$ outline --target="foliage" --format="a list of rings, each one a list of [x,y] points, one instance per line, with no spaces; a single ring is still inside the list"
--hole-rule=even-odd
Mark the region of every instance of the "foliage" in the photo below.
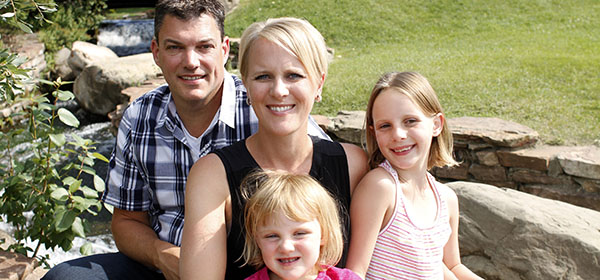
[[[104,18],[103,14],[107,6],[104,0],[56,0],[59,5],[58,11],[49,17],[52,23],[41,30],[40,37],[44,43],[48,52],[53,53],[66,46],[70,48],[72,43],[76,41],[89,41],[101,22]]]
[[[76,236],[84,237],[88,227],[87,222],[79,216],[85,212],[94,215],[100,211],[102,206],[98,199],[98,193],[104,190],[104,180],[96,175],[93,167],[95,159],[107,161],[105,157],[95,151],[94,142],[80,137],[74,134],[67,136],[58,122],[70,127],[77,127],[80,121],[68,110],[56,107],[56,102],[72,100],[75,96],[70,92],[59,89],[66,83],[59,80],[53,82],[39,80],[55,89],[51,94],[54,102],[50,102],[48,94],[39,94],[27,70],[19,67],[26,61],[5,49],[0,49],[0,101],[5,108],[19,106],[24,109],[3,118],[0,125],[0,219],[15,226],[14,236],[17,242],[8,248],[14,251],[35,257],[41,245],[49,249],[59,248],[69,251]],[[83,176],[92,176],[94,186],[86,186],[83,182]],[[28,239],[37,242],[36,248],[30,248],[24,242]],[[4,21],[16,27],[21,26],[18,21]],[[32,92],[25,91],[26,86],[34,88]],[[82,250],[89,250],[91,246],[84,246]],[[43,262],[47,256],[40,256]]]
[[[56,4],[51,0],[50,0],[45,3],[40,3],[30,0],[0,0],[0,22],[14,26],[27,33],[31,33],[45,23],[49,22],[46,18],[47,14],[56,11]]]
[[[360,1],[356,0],[305,1],[254,0],[242,2],[226,19],[226,34],[237,38],[250,23],[271,17],[290,16],[305,18],[321,31],[330,47],[335,48],[335,57],[332,62],[324,89],[323,101],[315,106],[313,113],[334,115],[340,110],[365,110],[370,90],[383,72],[414,70],[422,73],[430,80],[450,118],[462,116],[496,117],[520,123],[538,131],[545,143],[588,144],[600,139],[600,81],[598,77],[600,58],[598,47],[600,40],[600,2],[596,0],[569,1],[463,0],[404,1],[386,0]]]

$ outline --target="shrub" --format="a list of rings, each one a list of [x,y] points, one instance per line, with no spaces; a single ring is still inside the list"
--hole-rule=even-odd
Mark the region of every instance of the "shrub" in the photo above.
[[[19,68],[26,61],[5,49],[0,49],[0,102],[9,108],[19,104],[23,109],[0,119],[0,220],[8,222],[15,227],[14,236],[17,242],[9,247],[10,250],[44,260],[49,256],[36,256],[42,243],[48,249],[59,247],[65,251],[71,249],[73,239],[77,236],[84,237],[88,227],[86,221],[79,216],[85,212],[96,215],[102,207],[97,195],[104,190],[104,180],[96,175],[93,167],[95,159],[107,161],[105,157],[95,151],[94,142],[80,137],[74,134],[66,135],[61,127],[56,125],[59,120],[68,127],[77,127],[80,121],[68,110],[56,107],[56,102],[74,99],[73,93],[60,89],[65,83],[60,80],[53,82],[42,80],[38,81],[53,87],[52,93],[39,93],[26,69]],[[28,32],[15,12],[13,15],[2,14],[3,22]],[[82,176],[93,176],[93,187],[82,185]],[[25,242],[28,238],[37,242],[36,248],[29,248]],[[35,89],[31,92],[25,92],[25,84],[31,84]],[[92,248],[88,243],[80,249],[84,254]],[[50,94],[54,102],[49,101]]]

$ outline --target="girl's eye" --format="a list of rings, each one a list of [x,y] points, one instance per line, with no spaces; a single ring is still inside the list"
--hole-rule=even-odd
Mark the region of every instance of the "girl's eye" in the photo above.
[[[271,239],[279,237],[275,234],[268,234],[264,236],[266,237],[264,238]]]
[[[377,129],[382,129],[389,128],[390,126],[389,124],[385,123],[383,124],[381,124],[377,126]]]
[[[404,121],[406,125],[411,126],[411,125],[415,125],[418,121],[418,120],[414,118],[409,118],[411,119],[407,119]]]

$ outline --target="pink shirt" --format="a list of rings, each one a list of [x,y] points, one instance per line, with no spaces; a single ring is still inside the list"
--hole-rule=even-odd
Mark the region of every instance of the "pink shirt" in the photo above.
[[[319,272],[318,277],[314,280],[363,280],[356,274],[349,269],[345,269],[334,267],[330,267],[328,270]],[[244,280],[269,280],[268,269],[265,267],[260,270],[254,274]]]
[[[431,175],[427,174],[429,183],[438,205],[434,224],[427,228],[421,228],[412,223],[411,216],[405,206],[404,197],[396,171],[392,167],[387,160],[379,165],[392,175],[396,184],[396,203],[394,212],[389,222],[378,236],[372,258],[365,279],[443,279],[443,248],[449,239],[451,232],[449,221],[449,214],[446,201],[441,195],[438,189],[438,183]]]

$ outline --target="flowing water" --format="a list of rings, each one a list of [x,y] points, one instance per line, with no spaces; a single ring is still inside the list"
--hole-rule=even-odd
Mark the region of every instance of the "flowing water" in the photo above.
[[[97,39],[97,44],[101,46],[105,46],[111,49],[119,56],[125,56],[142,53],[150,52],[150,45],[153,37],[154,27],[153,19],[137,19],[133,20],[105,20],[101,22]]]

